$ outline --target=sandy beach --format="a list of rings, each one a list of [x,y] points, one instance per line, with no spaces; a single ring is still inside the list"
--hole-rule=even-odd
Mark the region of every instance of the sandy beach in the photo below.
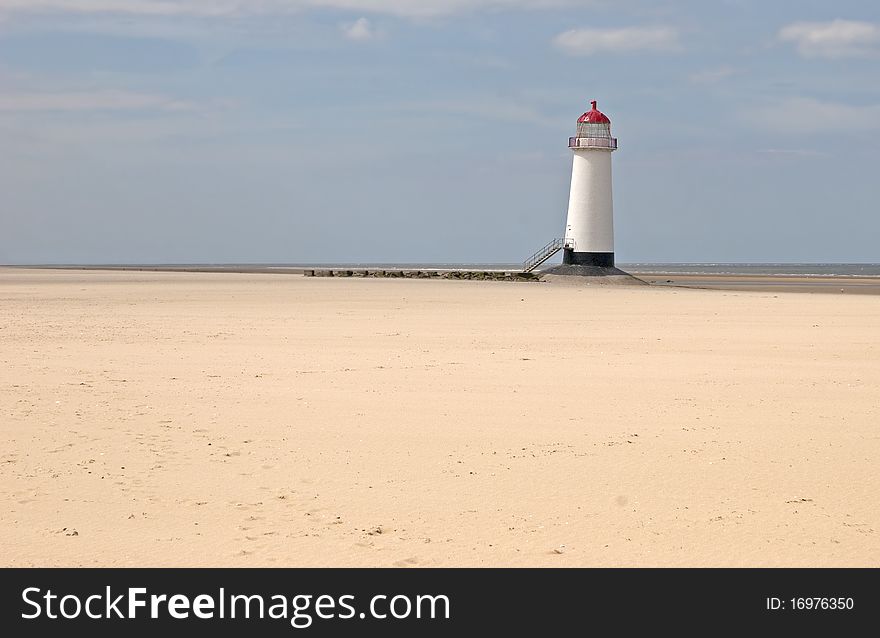
[[[0,269],[0,476],[2,565],[12,566],[880,566],[880,296],[656,287],[582,288],[541,283],[308,278],[292,275]]]

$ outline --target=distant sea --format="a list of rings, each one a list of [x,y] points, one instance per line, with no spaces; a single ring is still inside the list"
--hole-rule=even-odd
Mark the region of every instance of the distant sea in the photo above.
[[[617,265],[622,269],[632,273],[680,274],[707,275],[772,275],[813,276],[818,277],[827,276],[880,277],[880,264],[876,263],[625,263]]]
[[[765,275],[815,277],[880,277],[880,263],[659,263],[640,262],[636,263],[618,263],[617,267],[634,274],[683,275]],[[59,264],[21,265],[17,267],[64,268],[86,269],[91,268],[165,270],[190,270],[249,271],[273,271],[300,270],[304,268],[342,269],[496,270],[507,271],[521,270],[521,263],[433,263],[349,262],[313,263],[180,263],[104,264]],[[553,262],[543,267],[552,267]]]

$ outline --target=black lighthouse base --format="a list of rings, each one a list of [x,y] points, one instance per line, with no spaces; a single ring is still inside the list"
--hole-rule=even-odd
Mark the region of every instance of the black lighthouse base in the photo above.
[[[563,256],[563,264],[568,265],[587,266],[605,268],[614,268],[614,252],[576,252],[569,248],[565,248]]]

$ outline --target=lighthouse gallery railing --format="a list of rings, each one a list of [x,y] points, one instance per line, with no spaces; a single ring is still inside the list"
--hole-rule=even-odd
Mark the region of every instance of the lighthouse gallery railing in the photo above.
[[[614,151],[618,147],[617,138],[609,137],[569,137],[569,148],[606,148]]]

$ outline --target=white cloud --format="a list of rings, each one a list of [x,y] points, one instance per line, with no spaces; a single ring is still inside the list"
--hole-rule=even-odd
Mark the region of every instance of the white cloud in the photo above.
[[[518,10],[541,9],[585,4],[582,0],[483,0],[0,0],[0,13],[27,12],[106,13],[163,16],[225,16],[255,14],[277,14],[313,8],[324,8],[356,11],[360,13],[378,13],[406,17],[433,17],[480,10]]]
[[[386,0],[301,0],[298,4],[314,7],[322,7],[388,14],[407,17],[434,17],[481,10],[528,10],[552,8],[585,4],[584,0]]]
[[[655,27],[630,27],[614,29],[602,29],[590,28],[574,29],[561,33],[554,38],[555,45],[569,55],[586,56],[605,52],[620,53],[642,51],[673,51],[680,48],[678,31],[670,27],[659,26]]]
[[[823,101],[812,98],[796,97],[776,101],[765,105],[743,109],[739,114],[740,119],[755,127],[775,132],[798,134],[817,134],[830,139],[838,134],[847,132],[880,130],[880,104],[854,105]]]
[[[194,104],[165,96],[113,90],[77,92],[26,92],[0,93],[0,111],[83,111],[110,110],[130,110],[188,111],[196,108]]]
[[[837,19],[832,21],[819,23],[801,22],[791,24],[782,28],[778,35],[779,40],[794,44],[801,55],[807,57],[821,57],[834,58],[860,56],[880,51],[880,26],[868,22]]]
[[[352,23],[346,24],[341,27],[344,35],[347,39],[355,41],[367,41],[375,39],[378,34],[368,19],[362,17]]]
[[[15,13],[61,12],[70,13],[108,13],[165,16],[190,15],[223,15],[237,12],[243,9],[246,3],[236,0],[189,0],[185,2],[178,0],[6,0],[0,0],[0,13],[10,14]]]

